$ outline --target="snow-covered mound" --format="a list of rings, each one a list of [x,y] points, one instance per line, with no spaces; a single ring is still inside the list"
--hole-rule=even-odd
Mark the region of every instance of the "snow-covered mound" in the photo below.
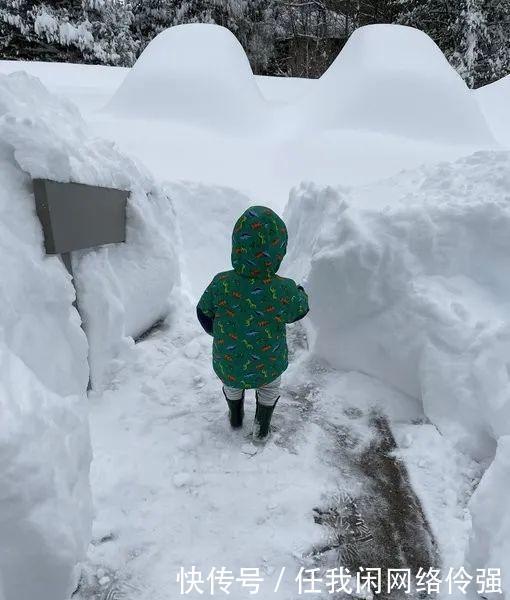
[[[87,346],[78,315],[73,307],[74,291],[69,275],[59,259],[44,255],[42,231],[36,216],[29,169],[36,171],[38,164],[47,175],[58,156],[59,147],[64,147],[68,128],[78,116],[71,107],[56,102],[37,81],[21,74],[0,77],[0,281],[0,528],[0,596],[5,600],[65,600],[73,589],[75,564],[83,557],[90,537],[91,507],[88,477],[91,454],[88,431],[88,418],[85,393],[88,379]]]
[[[108,105],[106,110],[122,115],[173,119],[212,127],[237,129],[256,126],[262,122],[265,112],[265,103],[257,85],[244,50],[234,35],[226,28],[209,24],[189,24],[169,28],[157,36],[144,51]]]
[[[477,104],[459,75],[453,69],[435,43],[424,33],[413,28],[394,25],[371,25],[355,31],[337,58],[301,104],[302,118],[313,128],[370,130],[421,139],[457,144],[472,144],[478,146],[493,143],[490,132]]]
[[[473,92],[490,127],[496,140],[505,146],[510,148],[510,75],[500,80],[478,89]]]
[[[100,387],[109,361],[132,343],[131,337],[138,335],[168,313],[170,294],[178,278],[178,265],[176,253],[175,217],[170,200],[141,166],[119,152],[111,142],[95,139],[88,136],[84,122],[72,105],[57,102],[38,81],[20,73],[3,78],[11,86],[19,86],[19,94],[24,103],[22,117],[9,117],[4,129],[15,147],[17,160],[20,166],[33,177],[51,178],[60,181],[71,181],[129,190],[131,194],[128,203],[127,239],[125,244],[107,246],[75,253],[74,266],[80,309],[90,346],[89,353],[92,380],[95,387]],[[25,117],[31,107],[38,118]],[[60,137],[54,135],[55,123],[59,124]]]
[[[0,509],[0,579],[5,600],[65,600],[75,586],[75,566],[83,556],[90,538],[91,508],[88,478],[90,458],[86,390],[89,377],[88,352],[94,379],[100,381],[107,366],[132,336],[167,312],[170,293],[178,277],[173,212],[169,200],[140,167],[117,151],[113,144],[88,137],[79,113],[73,106],[50,94],[37,79],[21,73],[0,77],[0,228],[0,276],[2,283],[0,295]],[[74,262],[80,309],[85,320],[89,346],[73,303],[75,296],[72,281],[59,257],[45,255],[42,230],[35,213],[32,181],[36,177],[101,185],[129,190],[127,244],[80,252]]]
[[[463,448],[478,456],[491,456],[497,437],[510,433],[510,399],[504,395],[510,377],[506,370],[510,329],[506,324],[510,316],[510,264],[507,258],[510,248],[510,154],[505,152],[479,152],[468,158],[406,172],[378,184],[352,190],[304,186],[293,191],[287,211],[291,243],[288,260],[307,278],[315,309],[310,316],[317,330],[317,350],[339,367],[353,368],[375,375],[408,394],[422,397],[427,415],[446,433],[451,433]]]
[[[288,256],[292,273],[306,278],[312,310],[309,315],[316,331],[315,351],[337,367],[365,372],[377,377],[409,395],[422,399],[425,414],[459,449],[478,459],[492,458],[499,441],[510,434],[510,262],[510,152],[480,152],[462,160],[407,172],[375,185],[353,190],[304,185],[293,191],[286,212],[291,244]],[[474,510],[473,547],[491,543],[482,510],[492,494],[500,498],[505,497],[488,482],[479,491]],[[507,445],[497,450],[500,464],[508,460]],[[493,531],[504,525],[491,522]]]

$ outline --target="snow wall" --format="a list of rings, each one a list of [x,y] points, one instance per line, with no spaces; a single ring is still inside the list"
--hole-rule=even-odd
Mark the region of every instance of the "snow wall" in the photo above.
[[[189,24],[172,27],[159,34],[146,48],[106,108],[108,112],[123,115],[173,119],[202,126],[230,130],[239,130],[258,127],[267,117],[266,104],[258,87],[245,52],[235,35],[225,28],[210,24]]]
[[[168,308],[168,297],[179,275],[174,244],[174,220],[170,202],[140,167],[119,153],[112,144],[88,138],[82,118],[72,105],[50,94],[39,81],[21,72],[0,77],[0,178],[1,248],[0,275],[2,283],[0,295],[0,429],[0,596],[5,600],[65,600],[76,586],[77,564],[84,556],[91,533],[91,502],[89,486],[90,448],[86,392],[89,376],[88,353],[97,379],[101,380],[111,359],[128,343],[129,336]],[[83,252],[74,260],[81,307],[89,336],[90,348],[73,304],[75,294],[72,281],[59,257],[45,255],[42,230],[36,215],[31,179],[39,177],[129,189],[127,244]]]
[[[16,159],[21,168],[35,178],[48,178],[64,182],[71,181],[131,191],[127,209],[126,243],[73,253],[73,264],[80,311],[89,343],[89,360],[94,389],[102,389],[110,361],[132,345],[132,338],[142,333],[156,321],[168,315],[170,294],[179,277],[175,216],[171,202],[141,165],[119,152],[113,143],[88,136],[85,124],[75,107],[51,96],[39,81],[22,74],[15,74],[3,78],[7,85],[20,87],[18,93],[24,103],[21,116],[5,126],[15,148]],[[42,99],[38,107],[38,94]]]
[[[413,138],[455,144],[494,145],[492,135],[476,101],[462,79],[449,64],[442,52],[427,34],[413,28],[395,25],[372,25],[357,29],[330,67],[298,106],[300,119],[311,129],[355,129],[375,131]]]
[[[87,344],[78,315],[73,307],[74,289],[67,271],[57,257],[45,257],[42,230],[36,216],[30,172],[38,164],[41,174],[47,174],[67,136],[65,130],[76,116],[70,108],[54,101],[36,80],[18,74],[0,77],[0,178],[1,247],[0,276],[2,283],[0,295],[0,537],[0,574],[4,600],[63,600],[73,590],[75,565],[83,557],[90,536],[91,522],[91,502],[88,477],[91,456],[85,393],[88,379]]]
[[[291,242],[287,262],[293,273],[305,278],[311,305],[310,317],[315,331],[315,351],[337,368],[357,370],[373,375],[411,396],[422,398],[425,413],[433,423],[464,452],[478,459],[494,459],[472,500],[473,535],[470,558],[477,567],[502,567],[510,590],[510,522],[506,513],[506,497],[510,490],[510,480],[507,475],[498,479],[510,459],[510,325],[510,152],[480,152],[456,162],[436,165],[401,174],[380,183],[357,189],[322,187],[307,183],[292,191],[285,215]]]

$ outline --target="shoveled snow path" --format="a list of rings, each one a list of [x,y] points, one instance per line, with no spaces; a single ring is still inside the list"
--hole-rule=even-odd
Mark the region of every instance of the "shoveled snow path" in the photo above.
[[[283,396],[275,412],[273,437],[264,449],[253,456],[249,436],[254,409],[254,398],[248,397],[245,429],[232,433],[226,418],[226,405],[210,365],[210,338],[200,331],[191,308],[182,298],[172,320],[119,360],[109,388],[101,395],[91,395],[91,426],[94,455],[92,481],[96,510],[94,538],[76,599],[172,600],[181,596],[177,575],[180,569],[195,566],[204,576],[203,595],[189,592],[186,597],[209,597],[211,583],[205,579],[213,567],[225,567],[238,577],[241,568],[256,567],[261,569],[260,597],[291,600],[299,595],[296,577],[300,567],[331,567],[349,563],[349,548],[338,547],[337,532],[330,530],[324,511],[349,512],[350,499],[357,500],[369,535],[345,540],[346,545],[358,545],[360,559],[382,560],[397,568],[415,560],[402,559],[402,548],[382,547],[378,523],[390,513],[379,481],[359,468],[373,447],[378,454],[378,434],[371,421],[373,414],[387,413],[396,430],[405,429],[406,439],[434,439],[435,430],[422,422],[415,402],[360,374],[332,372],[308,355],[303,327],[294,325],[290,333],[293,361],[285,378]],[[427,463],[428,483],[425,512],[451,535],[464,537],[464,514],[458,514],[459,497],[444,498],[444,489],[459,489],[454,461],[447,464]],[[406,449],[411,464],[419,465],[431,450],[418,444],[416,452]],[[230,598],[241,600],[250,591],[235,581],[230,588]],[[421,546],[435,543],[419,521],[417,528]],[[277,592],[273,592],[283,567],[285,572]],[[214,595],[227,596],[217,588]]]
[[[206,575],[212,567],[226,567],[238,575],[240,567],[261,567],[274,587],[277,568],[287,567],[294,577],[299,567],[295,557],[304,553],[321,534],[310,512],[334,479],[329,468],[318,464],[315,452],[321,432],[314,424],[309,426],[306,438],[295,454],[272,443],[255,456],[242,452],[250,427],[240,432],[230,431],[225,415],[226,405],[210,365],[210,340],[198,330],[190,312],[179,316],[162,331],[138,344],[113,376],[111,388],[93,400],[91,422],[94,459],[92,481],[97,512],[93,543],[89,558],[91,575],[98,575],[103,585],[93,577],[78,593],[83,597],[101,597],[101,589],[113,584],[132,598],[168,599],[178,597],[180,590],[175,578],[181,566],[187,569],[194,565]],[[282,581],[281,598],[291,598],[295,583]],[[247,426],[253,417],[253,402],[247,402]],[[279,412],[286,411],[283,400]]]

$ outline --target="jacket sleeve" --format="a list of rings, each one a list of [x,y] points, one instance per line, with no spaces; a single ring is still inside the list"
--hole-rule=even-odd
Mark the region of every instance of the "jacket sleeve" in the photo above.
[[[305,317],[309,310],[308,297],[303,287],[292,282],[294,290],[288,306],[286,322],[288,324],[298,321]]]
[[[199,300],[197,307],[197,316],[200,323],[203,328],[209,335],[213,335],[213,324],[215,316],[215,310],[213,294],[213,289],[214,279],[206,289]]]

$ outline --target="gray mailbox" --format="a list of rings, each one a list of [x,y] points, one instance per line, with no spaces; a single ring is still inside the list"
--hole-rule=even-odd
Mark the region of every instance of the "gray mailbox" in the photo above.
[[[47,254],[66,254],[72,251],[111,243],[124,242],[126,235],[126,206],[129,193],[125,191],[74,183],[61,183],[49,180],[37,179],[33,181],[37,213],[43,228]]]
[[[61,254],[64,264],[72,275],[71,251],[113,243],[124,242],[126,238],[126,208],[129,192],[120,190],[75,183],[63,183],[42,179],[35,179],[33,182],[36,210],[43,229],[46,254]]]

